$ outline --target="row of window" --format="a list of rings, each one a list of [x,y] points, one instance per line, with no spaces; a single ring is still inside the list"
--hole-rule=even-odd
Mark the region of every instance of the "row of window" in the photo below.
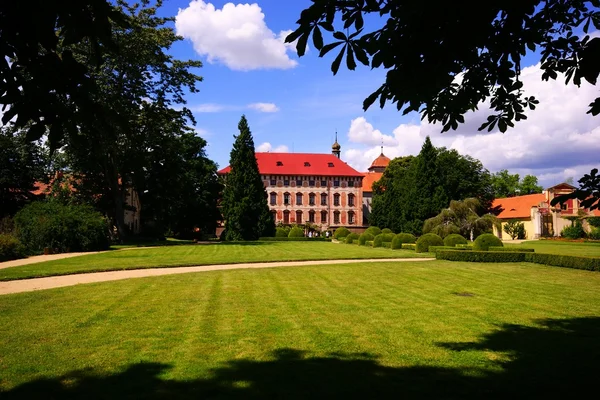
[[[311,209],[308,214],[308,222],[313,223],[317,223],[316,218],[317,213]],[[291,212],[286,209],[283,213],[283,224],[290,224],[290,216]],[[348,224],[353,225],[355,222],[355,213],[352,211],[348,211],[347,216]],[[295,223],[299,224],[303,223],[303,211],[296,211],[295,214],[296,218]],[[327,224],[327,211],[320,211],[320,224]],[[333,224],[340,224],[340,217],[341,213],[338,211],[334,211],[333,216]],[[272,214],[276,215],[275,210]]]
[[[295,181],[295,187],[301,187],[305,181],[299,179]],[[315,187],[317,181],[313,180],[308,180],[308,187]],[[340,187],[340,180],[333,180],[332,187]],[[271,187],[272,186],[276,186],[278,181],[275,179],[270,179],[269,183]],[[355,187],[355,181],[351,180],[347,182],[347,187]],[[283,186],[290,186],[290,179],[283,179]],[[327,180],[320,180],[320,187],[327,187]]]
[[[322,193],[320,196],[320,205],[325,206],[327,205],[328,194]],[[336,192],[333,196],[333,206],[340,206],[340,194]],[[270,204],[274,206],[277,204],[277,194],[273,191],[270,195]],[[313,206],[316,205],[316,194],[310,192],[309,197],[309,205]],[[348,194],[348,206],[352,208],[355,204],[355,195],[351,194]],[[284,205],[291,205],[291,193],[284,193]],[[296,205],[303,205],[303,193],[296,193]]]

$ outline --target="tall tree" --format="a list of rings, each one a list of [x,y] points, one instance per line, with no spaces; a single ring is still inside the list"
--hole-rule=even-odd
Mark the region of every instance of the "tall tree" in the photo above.
[[[493,193],[496,198],[501,198],[538,193],[543,192],[543,187],[538,184],[538,178],[532,175],[527,175],[521,179],[519,174],[510,174],[508,170],[504,169],[492,175],[491,178]]]
[[[187,129],[188,121],[194,121],[191,112],[181,105],[185,104],[184,95],[186,91],[197,92],[196,83],[202,80],[190,70],[201,65],[199,61],[180,61],[167,52],[175,42],[182,40],[169,25],[174,19],[157,16],[157,10],[163,4],[160,0],[151,6],[148,0],[131,5],[122,0],[117,0],[117,10],[127,16],[127,27],[113,26],[112,39],[119,52],[106,55],[99,68],[91,69],[93,79],[99,89],[92,94],[95,101],[107,105],[115,118],[103,120],[96,119],[79,127],[79,134],[68,137],[66,151],[70,153],[74,163],[73,169],[86,177],[86,184],[93,187],[92,193],[102,193],[106,200],[107,212],[114,222],[121,237],[127,236],[128,232],[124,222],[126,187],[142,180],[134,175],[144,173],[146,154],[161,146],[161,138],[179,135]],[[76,59],[84,65],[93,65],[94,58],[85,44],[71,46]]]
[[[44,153],[39,145],[35,142],[31,142],[26,139],[26,131],[10,127],[2,127],[0,131],[0,218],[9,215],[13,215],[29,201],[34,197],[30,191],[35,190],[34,183],[44,178],[44,164],[45,160]]]
[[[519,193],[522,195],[529,194],[542,193],[543,187],[538,184],[538,178],[533,175],[527,175],[519,182]]]
[[[241,116],[238,127],[240,133],[236,136],[230,156],[230,171],[226,178],[222,204],[223,216],[225,220],[226,240],[256,240],[267,230],[274,231],[274,222],[267,203],[267,194],[259,172],[255,154],[255,148],[253,138],[245,116]]]
[[[495,224],[497,224],[497,218],[491,214],[478,215],[478,210],[482,208],[479,200],[475,198],[468,198],[461,201],[452,200],[448,208],[443,209],[440,214],[426,220],[423,226],[423,233],[434,233],[444,237],[450,234],[455,233],[461,234],[463,237],[470,238],[471,241],[482,233],[490,232]]]
[[[538,101],[532,96],[526,96],[520,76],[523,57],[532,52],[541,54],[542,80],[557,79],[558,74],[564,74],[566,81],[579,85],[585,80],[595,86],[600,70],[600,38],[590,38],[587,33],[600,28],[600,1],[491,0],[474,4],[468,2],[385,0],[312,0],[312,4],[301,13],[297,29],[286,38],[287,43],[297,41],[297,53],[304,56],[310,35],[321,57],[336,48],[341,49],[331,65],[333,73],[337,73],[345,55],[347,68],[353,71],[359,62],[374,69],[383,67],[387,72],[385,82],[363,102],[365,110],[378,99],[382,108],[389,100],[405,113],[417,111],[431,122],[442,122],[444,131],[457,128],[464,120],[464,115],[488,99],[493,113],[480,128],[491,130],[496,126],[503,132],[515,122],[526,118],[525,109],[534,109]],[[593,115],[600,113],[600,97],[589,106]],[[365,25],[366,17],[371,23]]]

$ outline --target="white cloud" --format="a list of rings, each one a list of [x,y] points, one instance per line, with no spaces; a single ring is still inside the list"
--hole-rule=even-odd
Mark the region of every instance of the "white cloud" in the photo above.
[[[269,142],[265,142],[256,147],[256,151],[259,152],[264,152],[281,153],[285,153],[289,152],[289,148],[288,147],[284,145],[279,145],[281,146],[273,147]]]
[[[363,144],[368,148],[350,148],[343,153],[347,161],[363,171],[379,153],[378,137],[393,138],[396,144],[385,144],[384,153],[390,157],[417,154],[425,137],[429,135],[434,145],[452,148],[481,160],[484,165],[493,172],[504,168],[516,173],[537,175],[543,185],[548,186],[573,176],[576,181],[593,167],[600,167],[600,118],[586,114],[589,105],[598,95],[597,87],[582,82],[581,88],[572,85],[566,86],[561,78],[556,81],[542,82],[539,64],[523,69],[522,78],[526,95],[535,95],[540,102],[535,111],[527,111],[528,119],[517,123],[504,134],[496,130],[491,133],[476,131],[490,113],[489,109],[483,106],[478,110],[465,116],[467,121],[457,131],[441,134],[441,126],[424,122],[419,125],[400,125],[393,131],[393,135],[384,135],[361,117],[352,121],[348,136],[351,142]]]
[[[214,113],[223,111],[226,107],[222,105],[209,103],[205,103],[207,104],[201,104],[189,107],[192,112],[203,113]]]
[[[278,112],[279,108],[273,103],[253,103],[248,105],[248,108],[256,110],[260,112],[267,113],[271,113]]]
[[[295,67],[298,63],[289,57],[288,51],[295,52],[292,44],[285,44],[284,39],[290,31],[282,31],[277,35],[268,28],[264,20],[265,16],[258,4],[238,4],[228,3],[224,5],[222,9],[216,9],[214,5],[200,0],[190,1],[188,8],[179,9],[176,19],[176,27],[177,33],[192,42],[195,50],[199,54],[206,57],[210,63],[221,63],[234,70],[277,69],[287,69]]]

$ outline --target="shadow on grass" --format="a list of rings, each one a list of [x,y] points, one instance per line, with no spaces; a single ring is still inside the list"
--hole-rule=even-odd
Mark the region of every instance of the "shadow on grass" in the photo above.
[[[498,361],[502,370],[444,368],[423,366],[389,367],[381,365],[375,356],[367,354],[332,354],[326,357],[310,357],[300,350],[280,349],[273,353],[273,361],[233,360],[221,368],[212,371],[211,378],[185,381],[165,380],[160,376],[171,368],[167,364],[145,363],[128,366],[124,372],[107,376],[97,375],[92,371],[76,371],[56,379],[42,379],[26,383],[0,396],[5,399],[80,399],[188,399],[221,398],[247,399],[270,398],[302,399],[309,398],[382,398],[412,399],[431,398],[462,399],[497,398],[584,398],[596,392],[598,367],[600,363],[600,317],[564,320],[543,320],[538,327],[506,325],[486,335],[476,343],[447,343],[439,345],[452,351],[501,352],[508,356],[506,361]]]

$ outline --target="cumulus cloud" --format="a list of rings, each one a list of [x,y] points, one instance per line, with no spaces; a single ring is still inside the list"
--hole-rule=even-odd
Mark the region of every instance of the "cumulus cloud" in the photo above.
[[[203,113],[214,113],[223,111],[225,108],[225,106],[217,104],[207,103],[205,104],[201,104],[189,107],[192,112]]]
[[[289,57],[289,52],[295,53],[295,48],[290,44],[283,43],[289,31],[282,31],[277,35],[267,27],[261,8],[258,4],[238,4],[228,3],[224,5],[222,9],[217,9],[213,4],[200,0],[190,1],[188,8],[179,9],[175,25],[178,34],[191,41],[196,52],[202,56],[206,56],[210,63],[221,63],[234,70],[277,69],[287,69],[295,67],[298,63]]]
[[[284,145],[279,145],[281,146],[273,147],[269,142],[265,142],[256,147],[256,151],[259,152],[266,152],[281,153],[285,153],[289,152],[289,148],[288,147]]]
[[[256,110],[260,112],[267,113],[271,113],[278,112],[279,108],[273,103],[253,103],[248,105],[248,108]]]
[[[390,157],[417,154],[426,136],[430,136],[434,145],[456,149],[460,153],[480,159],[485,166],[492,171],[508,168],[511,172],[536,174],[542,184],[548,186],[573,176],[576,181],[593,167],[600,167],[600,118],[586,114],[589,105],[598,95],[597,88],[584,82],[580,89],[572,85],[566,86],[562,80],[542,82],[539,64],[523,69],[522,78],[526,95],[534,95],[540,102],[536,110],[527,112],[528,119],[517,123],[504,134],[496,130],[490,133],[476,131],[490,112],[485,106],[466,116],[466,121],[457,131],[441,134],[441,126],[424,122],[419,125],[400,125],[389,135],[384,135],[361,117],[352,121],[347,135],[351,142],[363,144],[363,148],[352,148],[345,151],[344,156],[354,166],[363,170],[379,153],[377,140],[380,136],[393,138],[396,144],[384,144],[384,153]]]

